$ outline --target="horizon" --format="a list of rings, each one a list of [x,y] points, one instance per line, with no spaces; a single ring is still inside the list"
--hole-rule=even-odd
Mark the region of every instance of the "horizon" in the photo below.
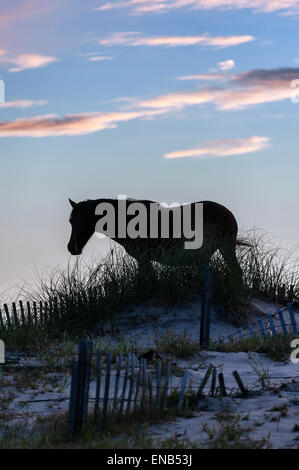
[[[56,0],[40,2],[33,0],[4,0],[0,17],[0,79],[5,83],[5,98],[0,106],[1,186],[1,218],[0,293],[31,277],[35,266],[41,272],[58,264],[65,265],[70,258],[67,248],[71,230],[68,219],[71,211],[68,197],[75,201],[115,197],[120,193],[138,199],[149,199],[170,204],[210,200],[220,203],[233,212],[241,229],[257,227],[277,239],[277,244],[288,249],[298,249],[299,218],[297,214],[299,194],[297,145],[299,101],[299,62],[298,42],[299,0],[290,0],[286,6],[271,0],[257,0],[253,9],[249,1],[231,0],[187,0],[116,0],[108,2],[97,0]],[[109,242],[92,237],[84,253],[86,259],[109,250]]]

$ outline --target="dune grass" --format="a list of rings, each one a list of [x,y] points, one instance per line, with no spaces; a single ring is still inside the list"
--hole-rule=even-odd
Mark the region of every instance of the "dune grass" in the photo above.
[[[79,258],[64,269],[58,268],[37,278],[35,285],[27,292],[27,298],[52,304],[56,298],[57,307],[43,324],[31,325],[19,327],[13,325],[9,328],[0,328],[0,336],[8,347],[19,347],[24,348],[28,345],[48,341],[66,334],[73,336],[87,336],[100,331],[102,326],[108,322],[113,326],[117,320],[117,315],[124,310],[145,302],[174,305],[199,295],[201,291],[203,267],[198,261],[189,265],[182,265],[178,259],[178,265],[165,265],[154,263],[153,268],[140,274],[136,261],[120,250],[114,249],[106,257],[87,264]],[[238,258],[243,274],[243,283],[233,274],[220,255],[216,253],[210,263],[213,268],[213,303],[224,317],[233,312],[239,320],[252,297],[261,295],[269,299],[287,302],[299,297],[299,275],[296,261],[292,260],[292,253],[286,253],[269,242],[265,236],[251,235],[245,237],[252,247],[238,247]]]

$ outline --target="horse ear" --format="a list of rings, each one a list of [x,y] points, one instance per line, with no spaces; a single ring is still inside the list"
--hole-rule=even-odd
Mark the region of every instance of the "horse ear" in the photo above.
[[[76,203],[70,199],[69,200],[69,201],[72,207],[75,208],[77,205],[77,203]]]

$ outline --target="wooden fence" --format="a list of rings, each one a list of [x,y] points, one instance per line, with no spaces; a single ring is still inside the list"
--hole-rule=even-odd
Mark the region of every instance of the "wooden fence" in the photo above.
[[[285,336],[298,335],[299,331],[299,326],[296,320],[293,304],[291,302],[284,308],[278,308],[276,313],[267,313],[267,319],[263,318],[258,318],[255,324],[251,324],[246,328],[241,329],[225,338],[220,339],[220,343],[227,343],[239,340],[245,338],[260,336],[265,339],[268,337],[277,337],[280,333]],[[299,304],[299,300],[295,302]]]
[[[210,364],[206,371],[196,392],[188,388],[189,372],[185,369],[179,387],[172,387],[171,363],[167,360],[164,364],[160,361],[155,364],[156,370],[154,374],[148,368],[147,360],[142,357],[138,360],[134,354],[127,354],[125,358],[120,352],[115,358],[110,350],[107,354],[96,352],[95,378],[96,386],[94,397],[90,397],[90,382],[92,366],[92,341],[86,341],[82,340],[79,344],[78,358],[73,364],[68,418],[69,430],[70,435],[80,433],[82,426],[87,420],[89,401],[94,401],[93,418],[95,425],[104,428],[108,421],[112,422],[141,411],[150,411],[156,409],[164,410],[172,406],[182,408],[191,395],[195,406],[199,407],[204,396],[204,391],[211,376],[211,382],[208,394],[213,397],[217,394],[223,396],[228,394],[222,372],[217,373],[217,369]],[[233,374],[241,396],[245,397],[249,393],[236,370]],[[177,393],[170,400],[170,396],[174,389]],[[116,382],[111,386],[112,378]],[[113,364],[115,364],[115,368],[113,372]]]

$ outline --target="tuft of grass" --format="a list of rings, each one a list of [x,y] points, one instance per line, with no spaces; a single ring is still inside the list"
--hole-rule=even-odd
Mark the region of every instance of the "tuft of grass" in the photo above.
[[[208,435],[210,442],[205,445],[206,448],[211,449],[267,449],[271,448],[271,444],[268,438],[264,438],[257,440],[250,437],[251,428],[242,426],[240,424],[240,415],[235,415],[227,411],[216,414],[216,419],[218,426],[213,429],[207,426],[203,426],[203,431]]]
[[[159,352],[163,353],[170,354],[178,358],[186,358],[194,355],[194,353],[199,352],[201,348],[199,342],[194,340],[189,336],[185,330],[183,334],[175,334],[171,329],[167,329],[165,333],[160,333],[156,330],[155,335],[156,335],[154,340],[156,348]]]
[[[247,338],[243,338],[236,341],[225,344],[219,343],[212,343],[211,345],[212,349],[223,352],[253,352],[264,353],[274,361],[281,362],[286,361],[290,357],[292,350],[291,346],[291,342],[295,337],[294,335],[290,335],[286,336],[282,333],[274,337],[269,336],[265,338],[258,336]]]

